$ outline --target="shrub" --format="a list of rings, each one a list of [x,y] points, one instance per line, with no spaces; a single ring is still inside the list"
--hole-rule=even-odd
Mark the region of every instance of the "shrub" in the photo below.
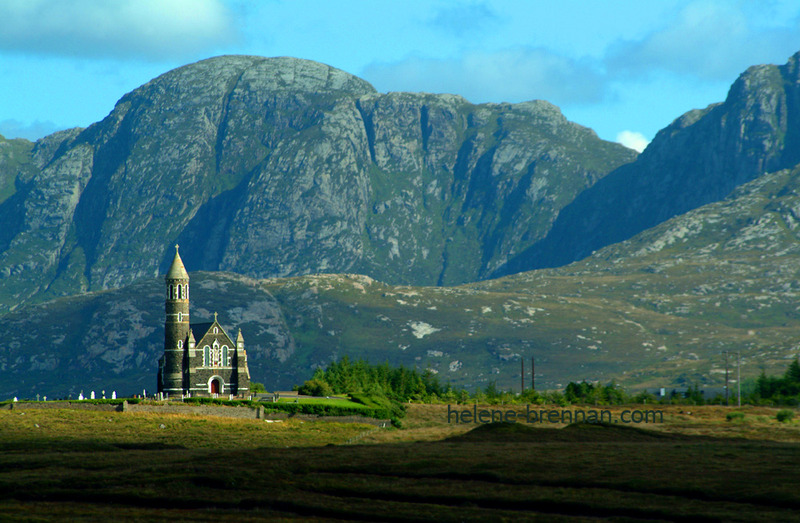
[[[251,382],[250,385],[250,392],[253,393],[266,393],[267,391],[264,385],[264,384],[257,382]]]
[[[745,416],[746,415],[742,412],[730,412],[726,414],[726,420],[730,422],[730,421],[739,420],[744,420]]]
[[[789,422],[793,419],[794,415],[794,411],[787,409],[782,409],[776,414],[776,418],[778,422]]]
[[[302,386],[298,388],[298,393],[304,395],[319,397],[327,397],[335,394],[331,386],[323,380],[319,379],[312,379],[305,382]]]
[[[405,416],[405,405],[387,398],[379,396],[364,394],[354,393],[350,395],[350,399],[355,402],[361,404],[375,412],[375,417],[382,418],[389,418],[394,422]]]
[[[268,403],[263,406],[269,411],[283,411],[292,414],[302,414],[324,416],[343,416],[358,415],[383,419],[390,418],[390,412],[384,409],[378,409],[360,405],[356,406],[345,406],[317,403],[279,403]]]

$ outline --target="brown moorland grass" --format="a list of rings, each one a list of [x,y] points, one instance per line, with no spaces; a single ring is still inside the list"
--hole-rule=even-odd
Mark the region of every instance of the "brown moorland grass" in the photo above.
[[[725,414],[737,409],[718,407],[664,407],[664,424],[590,426],[448,424],[446,406],[410,405],[402,430],[333,423],[281,423],[212,417],[36,409],[0,410],[0,519],[21,521],[67,519],[160,521],[168,518],[182,521],[283,519],[436,520],[536,519],[579,520],[600,517],[624,521],[655,520],[794,521],[800,513],[800,423],[777,423],[774,409],[746,408],[744,418],[727,422]]]

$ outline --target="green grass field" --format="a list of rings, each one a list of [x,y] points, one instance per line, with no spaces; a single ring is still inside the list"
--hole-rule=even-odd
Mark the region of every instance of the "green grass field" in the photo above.
[[[377,429],[367,425],[289,421],[279,423],[219,417],[15,408],[0,413],[0,520],[26,521],[66,519],[160,521],[168,518],[181,521],[291,519],[355,519],[371,521],[472,520],[580,520],[601,517],[616,520],[792,521],[800,519],[800,422],[778,423],[773,408],[665,407],[664,423],[633,426],[457,424],[447,422],[447,405],[410,405],[402,429]],[[727,422],[726,414],[735,410],[744,413]],[[613,407],[612,414],[617,418],[625,407]]]
[[[359,409],[363,408],[365,406],[347,399],[334,397],[329,398],[315,397],[305,397],[297,399],[297,403],[304,404],[325,405],[339,407]],[[295,399],[287,397],[282,397],[277,401],[280,403],[295,403]]]

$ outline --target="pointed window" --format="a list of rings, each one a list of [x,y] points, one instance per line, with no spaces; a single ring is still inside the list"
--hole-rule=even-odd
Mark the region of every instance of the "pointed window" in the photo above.
[[[177,345],[179,349],[182,349],[183,347],[183,342],[182,340],[178,340]]]
[[[203,366],[209,366],[210,364],[210,346],[206,345],[203,350],[204,357],[203,362]]]
[[[210,365],[214,367],[219,367],[223,366],[222,355],[222,351],[217,341],[214,341],[213,346],[210,352]]]
[[[230,365],[230,361],[228,347],[227,345],[223,345],[222,348],[222,358],[223,366],[229,367]]]

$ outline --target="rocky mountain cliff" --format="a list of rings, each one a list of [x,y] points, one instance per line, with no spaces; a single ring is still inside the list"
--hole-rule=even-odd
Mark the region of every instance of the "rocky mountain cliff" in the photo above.
[[[724,382],[724,351],[741,356],[743,378],[782,371],[800,349],[800,283],[800,167],[764,175],[736,189],[728,198],[696,209],[566,267],[527,272],[503,278],[453,287],[390,286],[362,275],[320,275],[262,280],[226,273],[191,273],[193,321],[210,320],[216,310],[229,332],[243,331],[252,378],[274,389],[284,389],[311,377],[314,369],[344,355],[432,370],[446,383],[473,388],[496,382],[499,388],[519,388],[520,360],[536,356],[538,387],[548,389],[585,379],[619,383],[630,388],[651,387],[721,386]],[[5,378],[0,386],[0,398],[44,394],[51,397],[100,390],[136,393],[154,388],[157,360],[163,350],[163,278],[151,278],[113,291],[95,292],[24,307],[5,315],[0,325],[0,370]]]
[[[365,81],[325,65],[296,59],[229,56],[206,60],[171,71],[124,96],[107,118],[87,128],[60,132],[37,141],[14,174],[14,186],[0,206],[0,314],[30,300],[111,288],[156,275],[165,269],[172,243],[181,243],[184,260],[191,270],[226,270],[254,277],[286,276],[326,272],[359,272],[392,283],[453,285],[486,277],[513,256],[545,237],[558,211],[612,170],[636,157],[634,151],[598,139],[594,132],[568,121],[548,102],[473,105],[458,96],[403,93],[379,94]]]
[[[430,369],[457,385],[516,387],[520,358],[537,355],[537,384],[557,388],[572,380],[616,380],[630,386],[720,385],[724,351],[741,352],[744,377],[781,371],[798,350],[800,243],[800,53],[783,66],[756,66],[739,77],[725,102],[685,114],[661,132],[642,156],[597,139],[591,131],[568,122],[547,102],[475,106],[455,96],[399,93],[379,94],[361,80],[319,64],[289,59],[222,57],[172,71],[124,97],[107,119],[84,130],[63,131],[34,143],[0,140],[0,305],[5,313],[0,324],[0,370],[6,378],[0,394],[73,394],[100,386],[133,392],[152,387],[163,338],[163,275],[170,243],[179,242],[187,268],[234,271],[192,273],[193,319],[208,319],[217,309],[225,326],[244,331],[254,379],[280,389],[306,379],[314,368],[342,355]],[[457,286],[410,286],[391,283],[449,284],[530,267],[568,262],[592,254],[568,265]],[[327,271],[362,272],[376,277],[331,274],[259,280],[264,275],[286,276]],[[38,299],[87,291],[36,305]]]
[[[800,162],[800,52],[782,66],[768,65],[753,66],[743,73],[732,86],[725,102],[686,113],[660,132],[636,161],[622,166],[580,195],[561,212],[546,237],[514,258],[496,274],[511,274],[525,270],[560,266],[585,257],[598,249],[629,238],[672,217],[726,197],[737,187],[766,173],[793,167]]]

